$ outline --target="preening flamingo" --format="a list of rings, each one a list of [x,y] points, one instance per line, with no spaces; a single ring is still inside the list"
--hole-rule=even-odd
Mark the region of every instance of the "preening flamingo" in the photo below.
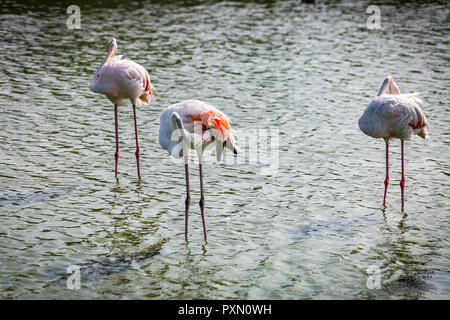
[[[402,212],[404,209],[404,189],[405,185],[404,168],[404,140],[410,140],[413,135],[416,134],[425,139],[429,136],[427,128],[427,120],[421,108],[422,102],[418,97],[418,93],[405,94],[401,94],[399,88],[390,75],[384,81],[376,97],[372,100],[359,120],[359,128],[366,134],[374,138],[384,138],[386,146],[386,173],[383,206],[385,206],[387,189],[389,182],[389,164],[388,160],[389,144],[390,139],[401,139],[401,156],[402,176],[400,184],[401,190]],[[389,88],[389,94],[386,93]]]
[[[217,159],[219,162],[224,148],[228,148],[236,155],[240,150],[237,145],[231,125],[226,115],[215,107],[198,100],[189,100],[167,107],[162,113],[160,119],[159,138],[159,142],[163,149],[167,150],[169,154],[176,158],[184,157],[185,163],[186,192],[185,209],[185,234],[186,240],[188,235],[188,222],[190,199],[189,173],[188,166],[188,152],[190,148],[197,151],[199,162],[200,190],[201,194],[199,203],[202,217],[204,239],[207,240],[206,226],[205,222],[204,207],[205,203],[204,198],[203,179],[202,172],[203,152],[207,147],[216,146],[216,153]]]
[[[136,146],[136,150],[135,154],[137,162],[137,171],[139,179],[141,178],[139,161],[140,155],[136,115],[136,107],[150,103],[151,97],[155,98],[149,74],[142,66],[132,61],[124,59],[122,61],[122,56],[115,56],[117,48],[116,40],[113,37],[109,42],[106,49],[107,53],[106,57],[100,66],[90,84],[90,90],[94,92],[103,94],[114,104],[116,148],[115,157],[115,176],[117,179],[118,169],[119,147],[117,109],[119,105],[126,105],[125,100],[129,98],[133,106]]]

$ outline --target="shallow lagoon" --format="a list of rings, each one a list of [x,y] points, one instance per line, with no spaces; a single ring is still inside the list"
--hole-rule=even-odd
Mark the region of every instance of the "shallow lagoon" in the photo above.
[[[445,2],[384,3],[381,8],[381,31],[366,28],[368,1],[340,3],[321,1],[314,5],[280,1],[256,2],[235,2],[128,4],[81,5],[81,30],[68,30],[66,7],[43,2],[19,4],[4,0],[0,6],[0,53],[4,60],[0,72],[0,142],[0,228],[1,298],[39,298],[250,299],[374,299],[449,299],[449,110],[448,87],[450,89],[448,7]],[[206,157],[204,171],[208,243],[203,243],[200,210],[198,173],[194,162],[191,166],[192,199],[189,243],[184,240],[184,166],[170,159],[158,144],[159,115],[167,105],[194,97],[218,106],[230,116],[245,154],[234,160],[230,153],[222,163],[216,163],[212,154]],[[425,102],[424,110],[430,123],[431,140],[416,138],[406,144],[406,212],[400,211],[400,142],[391,143],[391,181],[385,210],[382,206],[384,171],[384,144],[361,133],[356,122],[371,98],[375,95],[385,76],[391,72],[404,92],[420,92]],[[112,35],[118,40],[118,53],[143,65],[150,72],[158,100],[138,110],[141,151],[142,184],[137,184],[134,153],[134,133],[131,106],[119,109],[121,149],[118,184],[114,178],[114,146],[113,107],[107,99],[88,90],[89,82],[105,54],[104,47]],[[250,132],[273,135],[279,146],[255,155]],[[81,290],[69,290],[65,285],[67,265],[81,266]],[[366,284],[374,267],[380,269],[381,289],[370,289]]]

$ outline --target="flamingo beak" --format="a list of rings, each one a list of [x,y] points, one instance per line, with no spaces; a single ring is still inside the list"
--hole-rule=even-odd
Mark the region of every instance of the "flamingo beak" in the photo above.
[[[152,89],[152,87],[150,87],[149,91],[153,98],[155,99],[156,97]]]

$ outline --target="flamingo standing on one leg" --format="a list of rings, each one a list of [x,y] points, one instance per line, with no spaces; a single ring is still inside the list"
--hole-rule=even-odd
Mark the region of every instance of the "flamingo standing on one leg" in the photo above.
[[[366,134],[375,138],[384,138],[386,145],[386,173],[383,206],[385,206],[387,189],[389,182],[389,164],[388,160],[389,140],[394,138],[401,139],[401,152],[402,176],[400,184],[401,190],[402,212],[404,209],[404,189],[405,185],[404,168],[404,140],[410,140],[414,133],[425,139],[428,138],[427,120],[420,106],[423,102],[417,97],[418,93],[405,94],[401,94],[399,88],[390,75],[384,81],[376,97],[372,100],[359,120],[359,128]],[[385,93],[389,88],[389,94]]]
[[[119,147],[117,109],[119,105],[126,105],[123,100],[130,99],[133,107],[136,145],[136,150],[135,154],[137,162],[137,168],[138,178],[141,178],[139,165],[140,153],[138,137],[136,114],[136,106],[150,103],[151,97],[156,98],[152,90],[153,87],[150,81],[150,77],[147,71],[140,65],[132,61],[126,59],[122,60],[122,56],[115,56],[117,48],[116,40],[113,37],[109,42],[106,49],[107,53],[106,57],[100,66],[90,84],[90,90],[97,93],[105,94],[108,99],[114,104],[116,149],[115,156],[115,176],[117,179],[118,169]]]
[[[204,236],[205,242],[207,238],[204,210],[204,195],[202,169],[202,155],[204,150],[209,146],[215,143],[217,160],[220,160],[222,152],[225,147],[237,154],[240,150],[237,146],[233,131],[226,115],[216,108],[201,101],[195,100],[189,100],[169,106],[162,113],[160,118],[159,139],[160,145],[172,155],[176,158],[184,157],[185,163],[186,192],[187,194],[185,202],[185,234],[186,240],[188,235],[188,222],[190,199],[190,192],[188,162],[188,149],[196,150],[199,158],[199,165],[200,187],[201,195],[199,204],[201,211]]]

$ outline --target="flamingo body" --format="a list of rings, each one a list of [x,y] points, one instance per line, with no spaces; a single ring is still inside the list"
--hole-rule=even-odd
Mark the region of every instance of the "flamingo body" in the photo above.
[[[374,138],[397,139],[410,140],[413,135],[416,134],[424,138],[428,138],[427,124],[427,120],[421,108],[423,102],[418,98],[418,94],[414,93],[410,94],[399,94],[397,95],[385,94],[376,97],[372,100],[359,120],[359,127],[364,133]]]
[[[116,41],[113,37],[109,42],[106,49],[107,55],[94,76],[90,84],[90,90],[96,93],[104,94],[114,105],[116,146],[115,159],[115,175],[117,179],[119,151],[117,105],[125,105],[125,101],[129,99],[133,107],[136,144],[136,151],[137,169],[139,180],[140,178],[140,168],[139,164],[140,152],[138,138],[136,111],[136,106],[150,103],[151,97],[155,97],[153,92],[149,74],[142,66],[130,60],[122,59],[122,56],[115,56],[117,49],[117,45]]]
[[[140,65],[132,61],[126,59],[122,59],[122,56],[114,56],[117,46],[114,38],[113,41],[113,50],[106,58],[92,79],[90,86],[90,90],[94,92],[104,94],[112,103],[120,105],[125,105],[124,100],[129,99],[138,106],[150,103],[151,99],[150,95],[154,96],[148,72]]]
[[[227,148],[236,153],[240,151],[236,144],[234,132],[231,128],[231,121],[220,110],[215,107],[198,100],[187,100],[167,107],[160,116],[159,140],[160,146],[176,158],[183,158],[183,149],[187,148],[196,150],[202,152],[214,143],[219,147],[225,145]],[[179,129],[173,119],[174,113],[179,116],[185,129],[192,137],[192,141],[184,138],[181,143],[173,133]],[[211,131],[208,129],[216,129]]]
[[[231,129],[231,123],[225,114],[215,107],[198,100],[187,100],[167,107],[162,113],[160,119],[159,138],[159,142],[162,148],[168,151],[170,155],[179,158],[184,157],[185,163],[186,192],[185,209],[185,234],[186,240],[188,233],[188,221],[190,201],[190,191],[188,161],[188,150],[192,149],[197,152],[199,159],[200,195],[200,206],[202,218],[204,236],[205,242],[207,238],[204,210],[204,198],[202,164],[202,156],[205,149],[212,145],[216,145],[216,154],[218,161],[225,147],[237,154],[241,150],[237,147],[233,129]]]
[[[370,103],[359,120],[358,124],[360,128],[365,134],[375,138],[384,138],[386,146],[386,173],[383,205],[385,206],[387,190],[389,183],[389,139],[401,139],[401,151],[402,177],[400,183],[401,191],[402,211],[404,208],[404,189],[405,185],[404,168],[404,140],[410,140],[413,135],[416,134],[425,139],[429,136],[427,128],[428,123],[424,113],[421,108],[422,102],[418,97],[418,93],[405,94],[401,94],[397,85],[390,75],[384,81],[376,97]],[[389,90],[389,94],[385,93]]]

